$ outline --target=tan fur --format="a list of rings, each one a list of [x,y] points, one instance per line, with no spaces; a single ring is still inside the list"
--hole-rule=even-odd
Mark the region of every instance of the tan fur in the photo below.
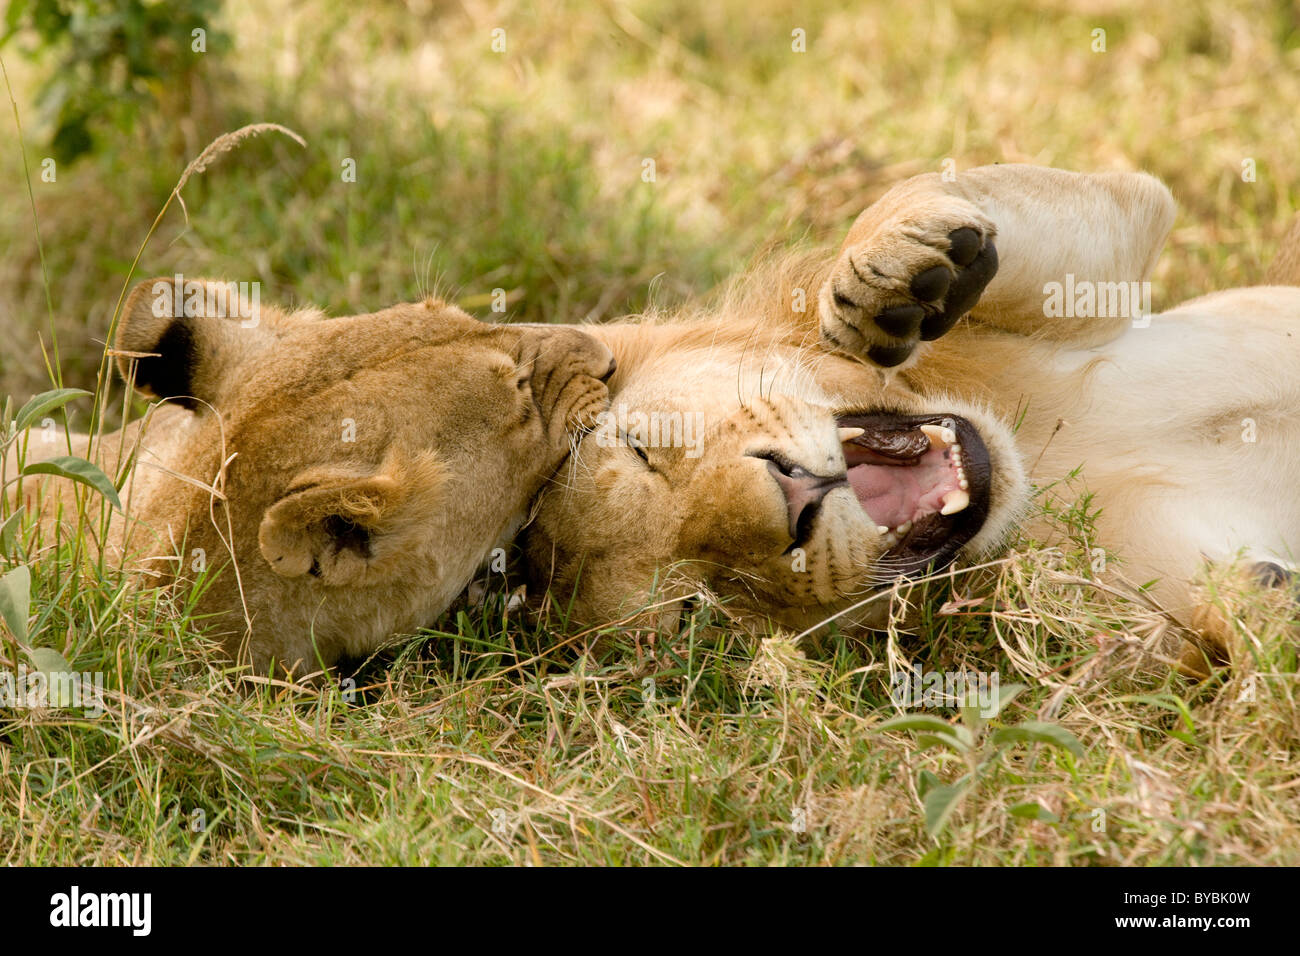
[[[155,306],[170,280],[148,280],[137,285],[126,305],[116,343],[124,372],[152,397],[169,398],[167,383],[185,381],[194,412],[169,403],[153,407],[151,416],[97,442],[93,457],[112,474],[127,456],[137,461],[120,494],[134,521],[118,523],[112,550],[168,580],[192,578],[197,555],[222,570],[199,603],[229,653],[265,672],[275,663],[298,676],[374,650],[385,637],[428,625],[464,587],[490,551],[513,535],[531,498],[568,453],[572,436],[605,407],[611,353],[588,336],[566,327],[488,326],[437,300],[400,305],[367,315],[328,319],[313,311],[289,313],[263,306],[256,322],[204,314],[181,316]],[[35,430],[28,435],[28,459],[64,453],[61,440],[46,448]],[[54,481],[48,501],[68,492]],[[86,451],[86,436],[77,436],[77,452]]]
[[[1148,175],[1084,174],[1010,164],[971,170],[948,183],[935,174],[908,179],[860,216],[837,257],[813,254],[766,265],[738,281],[716,306],[698,313],[647,317],[592,329],[616,354],[620,369],[611,382],[612,410],[701,414],[707,431],[698,459],[673,448],[647,448],[651,466],[601,428],[584,440],[567,468],[564,483],[545,490],[527,545],[536,577],[582,620],[604,622],[637,607],[656,586],[676,596],[707,587],[743,613],[800,627],[816,624],[868,597],[894,575],[878,561],[885,548],[850,490],[827,494],[801,570],[793,569],[783,493],[753,452],[773,449],[818,474],[842,473],[845,465],[835,430],[835,414],[864,409],[964,415],[976,424],[994,463],[990,517],[959,557],[972,559],[992,552],[1025,510],[1030,480],[1043,487],[1079,468],[1100,512],[1097,545],[1120,555],[1105,574],[1141,584],[1159,578],[1154,596],[1187,623],[1197,604],[1189,585],[1207,559],[1230,560],[1243,548],[1254,558],[1286,561],[1300,539],[1300,321],[1300,288],[1243,289],[1198,299],[1147,319],[1047,317],[1045,284],[1064,280],[1141,281],[1149,275],[1176,213],[1167,189]],[[949,233],[964,226],[996,244],[1001,266],[972,313],[932,343],[890,338],[862,318],[874,308],[908,303],[910,277],[945,261]],[[915,347],[907,362],[884,374],[864,358],[878,344]],[[880,624],[884,603],[875,600],[850,616],[863,625]],[[1256,442],[1242,441],[1246,419],[1254,423]],[[840,290],[868,308],[844,307]],[[818,306],[796,312],[801,293]]]

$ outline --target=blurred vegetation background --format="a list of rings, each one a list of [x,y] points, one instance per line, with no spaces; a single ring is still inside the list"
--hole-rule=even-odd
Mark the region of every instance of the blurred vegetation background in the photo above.
[[[190,221],[174,206],[146,251],[138,277],[174,271],[261,283],[264,301],[318,304],[340,313],[378,308],[437,286],[485,317],[494,287],[508,291],[509,317],[541,322],[601,319],[706,291],[769,242],[835,241],[857,212],[894,181],[952,160],[958,169],[998,160],[1151,171],[1170,183],[1184,208],[1156,281],[1158,302],[1258,279],[1300,196],[1296,104],[1300,102],[1300,5],[1291,1],[1123,3],[1106,0],[987,3],[972,0],[909,3],[752,0],[554,3],[378,0],[361,5],[330,0],[10,0],[0,45],[24,134],[21,150],[12,114],[0,119],[0,393],[23,397],[48,385],[39,338],[49,339],[45,290],[23,167],[25,149],[67,383],[92,387],[99,351],[130,262],[185,164],[215,137],[246,122],[275,121],[301,132],[309,146],[269,136],[248,143],[185,188]]]

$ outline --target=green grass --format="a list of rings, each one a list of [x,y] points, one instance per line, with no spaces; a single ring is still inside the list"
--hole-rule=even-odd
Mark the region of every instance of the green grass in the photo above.
[[[1171,625],[1145,602],[1090,586],[1089,505],[1066,488],[1044,501],[1061,530],[1051,549],[1022,540],[1004,562],[912,595],[922,627],[860,643],[833,634],[801,655],[784,636],[743,635],[705,600],[678,632],[577,631],[555,609],[534,621],[506,611],[509,582],[487,581],[483,598],[359,666],[355,688],[310,695],[274,683],[248,688],[210,653],[186,597],[137,588],[120,570],[90,560],[76,542],[24,530],[0,570],[19,559],[34,569],[29,643],[57,649],[80,670],[106,674],[108,713],[95,721],[68,710],[0,710],[0,861],[8,863],[237,863],[1216,864],[1300,863],[1300,718],[1292,621],[1227,589],[1220,596],[1248,648],[1235,670],[1192,685],[1143,655]],[[380,4],[360,23],[347,4],[240,0],[225,7],[233,53],[201,67],[185,89],[160,88],[139,129],[111,131],[95,156],[31,185],[47,263],[41,272],[20,153],[39,171],[44,127],[32,100],[41,67],[4,50],[26,136],[1,150],[0,393],[23,398],[51,387],[39,348],[57,331],[65,385],[95,388],[103,341],[131,261],[185,164],[215,137],[250,120],[285,123],[309,145],[267,136],[247,143],[186,186],[187,221],[173,206],[145,251],[138,275],[179,272],[262,282],[264,298],[345,312],[381,307],[438,284],[485,318],[492,289],[508,291],[511,320],[604,318],[705,293],[769,242],[835,239],[864,205],[901,177],[954,162],[1031,161],[1077,168],[1146,168],[1171,184],[1184,209],[1155,277],[1157,303],[1258,280],[1300,197],[1294,104],[1300,100],[1300,27],[1291,4],[1159,3],[1132,13],[1110,3],[797,4],[563,4],[542,15],[519,5]],[[990,670],[1027,688],[988,723],[961,723],[969,738],[890,728],[889,666],[909,660],[929,670]],[[927,803],[976,767],[979,775],[942,826],[927,828]],[[1008,742],[1005,730],[1038,722],[1062,728],[1085,748]],[[13,635],[0,626],[0,671],[22,660]],[[95,526],[98,499],[86,497],[79,529]],[[507,29],[507,53],[490,52],[490,30]],[[794,28],[807,30],[808,53],[790,52]],[[1106,29],[1107,52],[1091,51],[1093,29]],[[655,159],[655,183],[642,182],[643,159]],[[357,182],[340,178],[347,157],[356,160]],[[70,405],[84,426],[90,401]]]

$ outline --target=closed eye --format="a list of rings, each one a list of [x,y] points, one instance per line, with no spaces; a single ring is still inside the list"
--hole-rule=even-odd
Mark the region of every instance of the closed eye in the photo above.
[[[653,470],[646,448],[641,442],[625,432],[619,431],[619,437],[620,441],[632,449],[645,465]]]

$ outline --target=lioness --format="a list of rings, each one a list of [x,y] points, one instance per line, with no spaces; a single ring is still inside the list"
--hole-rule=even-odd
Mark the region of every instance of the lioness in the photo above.
[[[545,488],[525,541],[535,588],[551,588],[580,621],[610,621],[641,606],[656,585],[670,597],[704,585],[740,613],[806,629],[860,603],[897,577],[990,553],[1025,511],[1031,481],[1044,486],[1079,467],[1100,511],[1097,544],[1118,553],[1131,582],[1159,579],[1154,596],[1185,621],[1194,615],[1188,584],[1206,557],[1287,561],[1300,534],[1300,288],[1269,286],[1216,293],[1153,316],[1110,304],[1122,291],[1137,302],[1175,216],[1170,191],[1149,175],[1121,173],[1087,175],[1020,164],[976,168],[949,181],[934,173],[904,181],[859,216],[839,252],[771,263],[736,283],[715,309],[586,327],[617,356],[610,411],[579,445],[557,482]],[[878,627],[887,602],[871,600],[839,621]],[[1277,282],[1300,282],[1289,270],[1283,254]]]
[[[571,437],[605,408],[612,357],[607,348],[574,328],[487,325],[438,300],[398,305],[370,314],[328,320],[319,311],[211,308],[231,301],[224,283],[186,283],[178,290],[170,278],[139,282],[126,302],[115,343],[121,372],[143,395],[168,401],[125,429],[96,441],[94,456],[111,475],[128,455],[136,461],[120,495],[133,519],[111,546],[149,557],[164,581],[236,560],[204,590],[198,606],[229,653],[268,673],[275,664],[295,677],[371,651],[386,637],[428,625],[466,585],[490,551],[513,536],[531,499],[569,452]],[[65,438],[31,431],[27,459],[67,453]],[[76,436],[73,451],[84,455],[88,439]]]

